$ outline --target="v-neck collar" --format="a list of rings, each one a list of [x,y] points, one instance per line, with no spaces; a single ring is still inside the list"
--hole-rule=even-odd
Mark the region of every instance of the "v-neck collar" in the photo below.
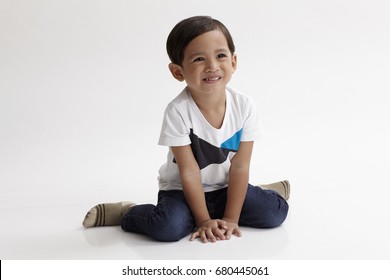
[[[225,112],[222,124],[220,128],[216,128],[209,123],[203,114],[200,110],[193,98],[190,92],[187,87],[186,91],[190,101],[191,107],[194,111],[198,118],[204,125],[204,126],[213,131],[216,133],[218,133],[222,132],[226,125],[228,117],[230,116],[230,96],[227,89],[225,91],[226,103]]]

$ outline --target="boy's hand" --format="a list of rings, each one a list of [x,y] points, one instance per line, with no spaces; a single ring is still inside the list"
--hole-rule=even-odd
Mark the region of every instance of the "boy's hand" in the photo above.
[[[216,219],[218,220],[209,220],[202,223],[198,226],[196,230],[192,235],[190,241],[194,240],[199,237],[203,243],[211,242],[215,242],[218,240],[229,240],[232,234],[236,235],[237,237],[241,237],[241,232],[237,223]]]
[[[203,243],[211,242],[215,242],[218,240],[222,240],[226,239],[225,235],[228,231],[228,227],[226,226],[226,222],[218,219],[212,220],[214,219],[210,219],[201,223],[196,229],[194,233],[191,236],[190,241],[192,241],[196,239],[196,238],[200,238]]]
[[[232,234],[233,234],[238,237],[240,237],[242,236],[241,232],[237,223],[228,221],[226,220],[222,220],[225,226],[225,231],[224,236],[225,234],[225,239],[228,240],[230,239]]]

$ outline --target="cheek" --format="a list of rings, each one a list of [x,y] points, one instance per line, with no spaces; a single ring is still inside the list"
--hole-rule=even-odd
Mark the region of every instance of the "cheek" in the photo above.
[[[198,69],[189,69],[191,70],[187,70],[185,73],[186,76],[190,79],[194,79],[198,77],[200,75],[201,71]]]

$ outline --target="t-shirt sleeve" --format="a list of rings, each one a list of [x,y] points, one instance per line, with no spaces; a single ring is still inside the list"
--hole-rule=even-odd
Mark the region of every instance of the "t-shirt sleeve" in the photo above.
[[[245,114],[245,118],[243,127],[243,131],[241,139],[241,141],[245,142],[250,141],[257,141],[263,139],[264,135],[264,132],[257,107],[251,98],[248,98],[246,105]]]
[[[164,146],[183,146],[187,145],[191,143],[189,136],[189,130],[185,123],[185,117],[181,113],[178,107],[174,103],[170,103],[167,107],[164,113],[164,116],[158,144]]]

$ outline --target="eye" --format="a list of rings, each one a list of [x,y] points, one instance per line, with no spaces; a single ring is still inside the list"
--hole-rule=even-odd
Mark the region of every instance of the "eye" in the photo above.
[[[206,60],[202,57],[198,57],[194,59],[193,62],[198,62]]]
[[[218,58],[225,58],[228,56],[224,53],[220,53],[222,54],[218,54],[217,57]]]

